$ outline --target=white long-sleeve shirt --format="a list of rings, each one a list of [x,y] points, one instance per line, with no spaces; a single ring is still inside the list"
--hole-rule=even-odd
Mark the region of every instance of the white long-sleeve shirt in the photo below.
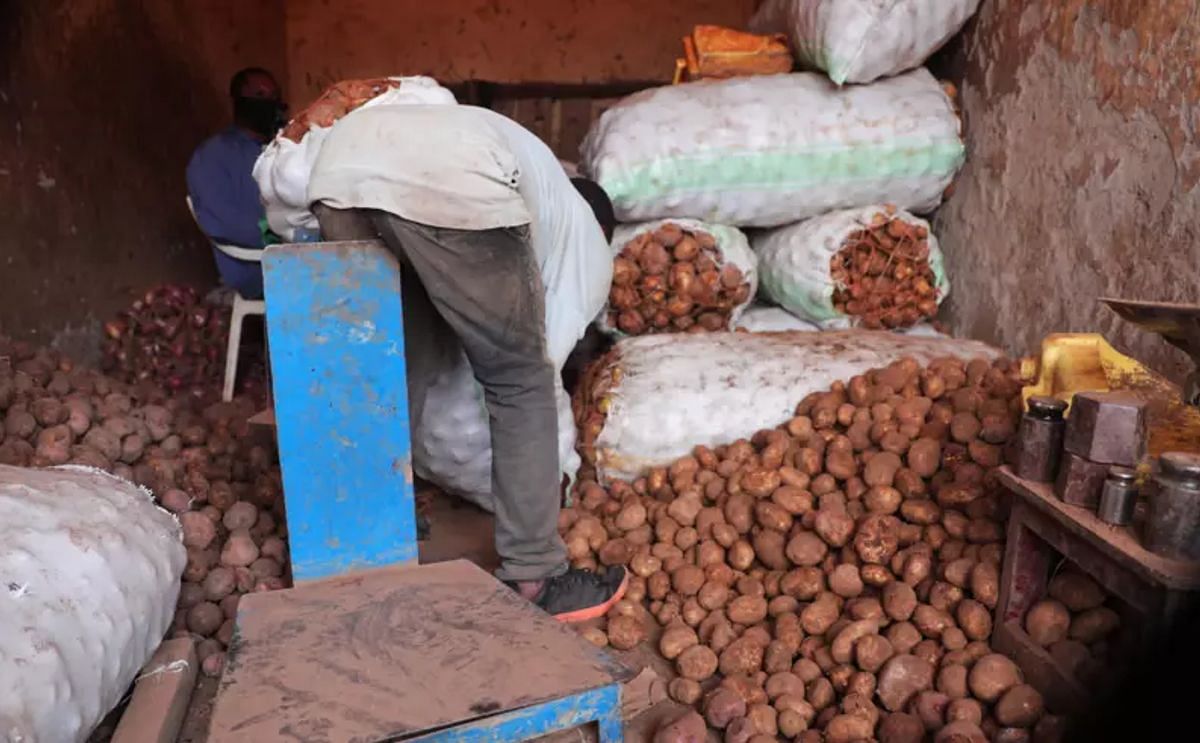
[[[313,167],[308,187],[309,203],[322,202],[336,208],[367,208],[383,210],[417,223],[444,228],[480,230],[529,224],[532,217],[520,192],[521,167],[505,136],[485,110],[468,106],[403,104],[365,107],[345,115],[329,130]]]

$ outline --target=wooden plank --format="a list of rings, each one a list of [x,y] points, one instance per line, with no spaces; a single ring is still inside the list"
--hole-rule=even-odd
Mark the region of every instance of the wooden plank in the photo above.
[[[442,730],[424,735],[393,739],[425,743],[492,743],[529,740],[558,731],[575,728],[594,722],[598,722],[600,743],[619,743],[621,735],[621,686],[614,684],[609,686],[507,713],[484,718],[471,724]]]
[[[1018,503],[1012,510],[1009,520],[999,595],[994,623],[999,626],[1010,620],[1020,621],[1033,603],[1041,598],[1044,593],[1047,581],[1050,562],[1047,545],[1027,528],[1025,516],[1031,510],[1024,503]]]
[[[314,743],[407,736],[545,702],[626,680],[632,674],[609,655],[525,601],[475,565],[463,560],[424,566],[386,568],[310,583],[294,589],[245,595],[240,605],[236,631],[213,715],[211,739],[225,742],[301,740]]]
[[[1002,483],[1029,504],[1090,545],[1110,556],[1123,566],[1155,584],[1177,590],[1200,591],[1200,562],[1173,560],[1158,556],[1143,548],[1133,528],[1112,526],[1105,523],[1089,510],[1065,504],[1055,496],[1051,485],[1027,481],[1016,477],[1007,466],[1000,469],[999,478]]]
[[[294,578],[298,582],[417,560],[417,542],[399,267],[396,259],[378,240],[277,245],[264,250],[263,273],[271,308],[267,323],[290,551]]]
[[[1091,696],[1047,651],[1035,644],[1017,621],[1009,621],[997,627],[990,641],[994,650],[1010,657],[1021,669],[1027,683],[1037,689],[1045,698],[1049,708],[1059,713],[1084,711]]]
[[[198,663],[192,638],[178,638],[163,642],[143,669],[130,700],[111,739],[111,743],[175,743],[188,709],[197,677]]]
[[[1016,519],[1026,534],[1036,541],[1040,541],[1089,575],[1105,588],[1106,592],[1119,598],[1144,614],[1154,613],[1160,610],[1167,589],[1161,584],[1150,581],[1142,574],[1130,569],[1111,554],[1102,550],[1065,528],[1056,520],[1026,503],[1022,503]],[[1041,598],[1040,593],[1031,597],[1035,600]]]
[[[250,417],[247,421],[250,426],[259,426],[272,429],[276,427],[276,420],[273,408],[268,408]]]

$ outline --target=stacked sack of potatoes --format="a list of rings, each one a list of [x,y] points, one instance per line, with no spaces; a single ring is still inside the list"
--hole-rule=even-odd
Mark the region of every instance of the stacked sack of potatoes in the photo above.
[[[188,556],[172,634],[196,637],[203,669],[214,676],[222,668],[239,597],[248,592],[281,588],[288,584],[288,555],[280,473],[274,449],[251,441],[246,410],[226,403],[195,411],[187,398],[162,399],[162,394],[117,382],[93,370],[78,368],[55,351],[0,338],[0,418],[3,422],[0,464],[27,467],[78,465],[105,470],[151,490],[159,504],[179,517]]]
[[[966,157],[955,86],[937,81],[921,64],[975,13],[980,0],[895,0],[884,5],[866,0],[772,0],[761,4],[750,24],[755,33],[785,35],[802,72],[709,79],[641,91],[608,108],[592,127],[581,147],[580,169],[601,184],[612,199],[617,218],[626,221],[701,219],[744,243],[740,228],[767,228],[753,234],[751,259],[762,279],[762,299],[787,311],[799,322],[823,329],[854,327],[905,329],[929,323],[950,291],[939,247],[921,215],[936,209]],[[664,286],[665,301],[652,277],[648,287],[615,287],[606,324],[628,334],[736,329],[744,307],[688,315],[688,308],[703,304]],[[613,247],[626,258],[639,247],[618,238]]]
[[[909,357],[804,398],[787,424],[723,446],[703,448],[631,482],[583,483],[574,507],[562,513],[560,527],[574,566],[626,565],[633,574],[628,594],[610,613],[605,631],[586,630],[589,640],[628,649],[649,637],[641,603],[663,628],[658,648],[679,672],[668,688],[674,699],[700,709],[660,731],[660,740],[701,739],[704,725],[723,731],[726,742],[785,738],[833,743],[875,739],[888,743],[935,741],[1054,741],[1062,734],[1062,718],[1045,714],[1044,703],[1010,659],[991,651],[992,611],[997,602],[1005,533],[995,472],[1015,431],[1021,403],[1016,363],[938,359],[923,367]]]

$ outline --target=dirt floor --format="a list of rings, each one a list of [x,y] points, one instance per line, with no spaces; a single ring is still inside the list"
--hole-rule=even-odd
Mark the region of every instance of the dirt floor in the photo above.
[[[434,491],[427,491],[429,507],[426,512],[431,522],[431,537],[420,544],[420,562],[427,563],[466,558],[490,571],[499,564],[492,541],[492,519],[490,514],[457,499]],[[650,740],[659,724],[683,708],[665,697],[666,686],[672,677],[672,666],[651,650],[657,631],[657,624],[647,615],[647,626],[653,628],[652,641],[627,652],[613,652],[630,668],[642,674],[626,685],[623,701],[626,709],[625,739],[633,743]],[[217,685],[217,680],[202,677],[197,685],[178,743],[206,743],[207,726]],[[547,736],[545,740],[560,743],[575,741],[595,741],[597,736],[593,725]]]

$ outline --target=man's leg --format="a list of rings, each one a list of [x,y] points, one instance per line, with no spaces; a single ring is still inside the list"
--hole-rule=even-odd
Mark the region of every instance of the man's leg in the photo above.
[[[441,229],[418,224],[378,211],[374,223],[384,242],[402,252],[404,262],[415,270],[435,307],[458,336],[483,390],[490,417],[492,452],[492,488],[496,504],[496,549],[502,560],[498,578],[519,583],[540,581],[566,572],[565,548],[557,532],[560,491],[556,403],[554,395],[554,368],[546,353],[544,333],[544,292],[525,228],[472,231]]]

